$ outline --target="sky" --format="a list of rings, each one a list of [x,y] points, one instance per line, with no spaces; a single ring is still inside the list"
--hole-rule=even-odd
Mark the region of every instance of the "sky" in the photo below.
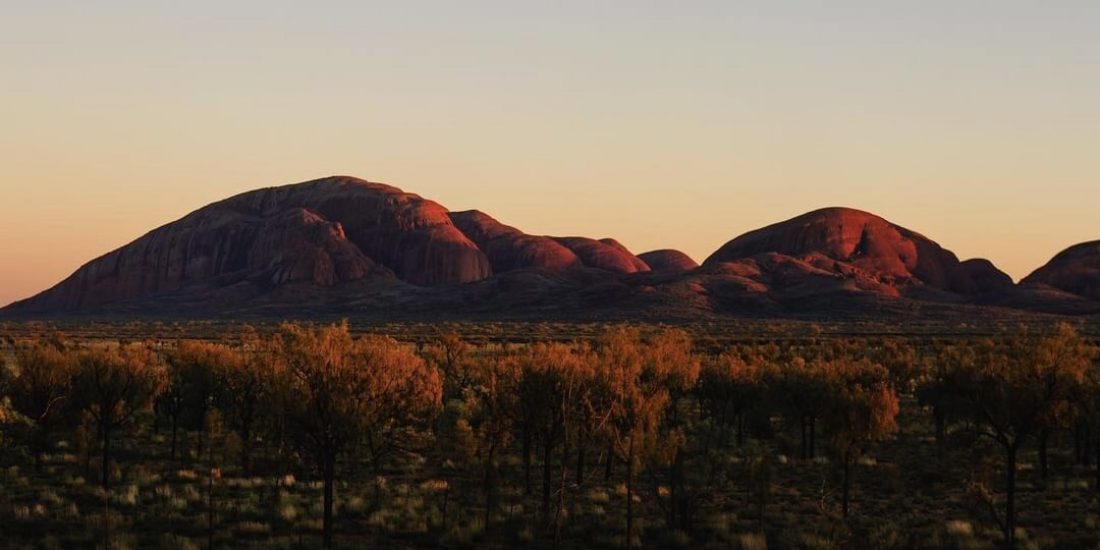
[[[1019,279],[1071,244],[1100,238],[1100,32],[1100,2],[991,0],[690,0],[324,1],[0,0],[0,305],[56,284],[80,265],[213,201],[247,190],[341,174],[392,184],[458,210],[477,208],[529,233],[617,238],[635,252],[672,247],[699,260],[743,232],[825,206],[866,209],[938,241],[964,258],[985,257]]]

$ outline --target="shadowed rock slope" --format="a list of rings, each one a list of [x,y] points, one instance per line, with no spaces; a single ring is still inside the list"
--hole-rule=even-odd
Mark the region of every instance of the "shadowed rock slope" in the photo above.
[[[1092,241],[1073,246],[1058,254],[1046,264],[1025,278],[1021,283],[1033,286],[1044,286],[1096,301],[1100,301],[1100,241]]]

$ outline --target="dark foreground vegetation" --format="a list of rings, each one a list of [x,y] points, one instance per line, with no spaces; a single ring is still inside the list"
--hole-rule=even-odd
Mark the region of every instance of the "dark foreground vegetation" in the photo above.
[[[795,340],[693,338],[680,329],[612,326],[563,339],[529,333],[501,342],[444,332],[410,343],[375,334],[353,335],[347,325],[286,325],[273,330],[240,329],[203,339],[73,338],[57,331],[13,330],[0,342],[0,546],[49,548],[358,547],[539,547],[890,548],[1097,547],[1100,543],[1100,365],[1093,342],[1068,325],[1045,325],[961,338],[809,335]]]

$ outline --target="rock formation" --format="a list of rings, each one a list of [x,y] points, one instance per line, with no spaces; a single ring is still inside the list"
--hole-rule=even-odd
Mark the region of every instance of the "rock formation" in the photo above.
[[[745,234],[726,243],[700,266],[684,253],[665,248],[636,256],[617,240],[529,235],[476,210],[451,212],[434,202],[387,185],[337,176],[303,183],[248,192],[201,208],[89,263],[50,290],[1,310],[4,315],[113,314],[216,316],[250,315],[277,316],[342,315],[424,319],[444,315],[488,318],[627,319],[686,319],[716,315],[872,315],[884,312],[905,315],[1015,309],[1059,313],[1090,314],[1100,312],[1100,241],[1082,244],[1061,253],[1019,285],[985,259],[963,261],[928,238],[866,212],[840,208],[819,210]]]
[[[528,235],[513,227],[502,224],[485,213],[475,210],[451,213],[450,218],[455,225],[487,255],[495,273],[502,273],[516,269],[527,268],[539,268],[554,271],[560,271],[583,266],[582,262],[573,251],[549,237]]]
[[[1058,254],[1046,264],[1022,280],[1025,285],[1041,285],[1100,302],[1100,241],[1092,241],[1073,246]]]
[[[188,285],[226,286],[243,280],[265,286],[302,281],[328,286],[359,279],[367,275],[391,273],[408,283],[423,285],[477,281],[491,275],[490,263],[483,253],[452,224],[445,208],[433,202],[389,186],[347,177],[331,177],[298,184],[252,191],[209,205],[158,229],[117,250],[88,263],[60,284],[20,305],[25,309],[72,310],[179,290]]]
[[[697,268],[700,265],[686,254],[678,250],[670,249],[661,249],[639,254],[637,257],[647,264],[653,272],[672,273],[687,272]]]
[[[703,263],[708,266],[773,253],[800,259],[818,269],[859,280],[864,279],[894,287],[903,287],[921,284],[945,291],[966,294],[979,293],[990,289],[982,284],[991,282],[998,286],[1011,281],[990,264],[981,262],[961,263],[955,255],[924,236],[863,211],[841,208],[829,208],[815,211],[747,233],[728,242]]]
[[[598,240],[584,237],[553,237],[557,242],[569,249],[578,256],[585,266],[622,274],[650,271],[649,265],[635,256],[624,246],[613,239],[607,238]]]

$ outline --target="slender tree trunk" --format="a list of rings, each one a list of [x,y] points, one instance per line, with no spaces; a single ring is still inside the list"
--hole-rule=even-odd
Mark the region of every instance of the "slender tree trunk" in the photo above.
[[[104,489],[109,489],[110,485],[110,453],[111,423],[105,419],[101,428],[102,440],[102,445],[101,484]]]
[[[1011,550],[1014,547],[1015,539],[1016,515],[1015,499],[1016,497],[1016,479],[1017,449],[1015,444],[1008,446],[1006,453],[1006,504],[1004,524],[1005,547]]]
[[[807,444],[808,438],[808,427],[806,415],[802,415],[800,418],[801,439],[800,452],[800,459],[808,459],[808,448]]]
[[[686,524],[683,488],[684,466],[685,459],[682,450],[677,450],[673,463],[672,480],[670,491],[671,503],[671,523],[673,528],[686,528]]]
[[[495,506],[495,484],[496,480],[495,475],[495,447],[490,447],[484,470],[485,506],[484,517],[484,531],[487,536],[491,530],[492,513]]]
[[[85,479],[90,479],[91,475],[91,452],[85,454],[83,458],[83,474]]]
[[[242,430],[241,437],[242,435],[241,462],[242,472],[245,477],[250,477],[252,472],[252,439],[250,426],[246,423]]]
[[[104,500],[104,550],[110,550],[111,546],[110,517],[110,495],[109,491],[105,491]]]
[[[1083,455],[1084,447],[1082,439],[1083,433],[1083,421],[1078,420],[1073,426],[1072,431],[1074,464],[1079,465],[1084,465]]]
[[[213,442],[211,442],[207,450],[208,496],[208,523],[207,527],[208,549],[213,550],[214,542],[214,499],[213,495],[214,487],[214,471],[213,448]]]
[[[200,425],[197,434],[197,444],[194,449],[196,457],[201,463],[202,455],[202,451],[205,447],[205,430],[204,425]],[[189,459],[189,464],[193,464],[193,459],[190,458],[192,452],[188,451]]]
[[[809,420],[809,458],[812,459],[816,458],[816,417],[810,415]]]
[[[1096,452],[1097,454],[1095,466],[1096,482],[1095,490],[1100,492],[1100,431],[1097,432],[1098,440],[1095,446]]]
[[[46,449],[48,436],[47,431],[44,425],[37,424],[34,434],[34,440],[32,445],[34,457],[34,468],[36,473],[41,473],[43,469],[43,455]]]
[[[718,417],[718,421],[716,425],[718,429],[718,437],[717,437],[720,448],[724,449],[728,448],[729,432],[728,412],[727,408],[724,404],[719,411],[721,411]]]
[[[757,498],[758,524],[759,532],[765,532],[767,504],[770,487],[770,480],[765,465],[762,463],[760,468],[755,475],[753,481],[757,486]]]
[[[568,444],[569,437],[563,437],[563,443],[559,471],[560,472],[557,498],[553,522],[554,533],[553,544],[554,548],[558,547],[561,535],[561,515],[565,508],[566,488],[569,469],[568,460],[572,452]]]
[[[333,544],[333,495],[335,471],[335,455],[330,453],[325,453],[324,457],[323,472],[324,484],[323,507],[323,546],[326,548],[331,548]]]
[[[1048,476],[1048,446],[1050,434],[1050,430],[1044,428],[1041,432],[1039,438],[1039,446],[1038,451],[1040,466],[1041,479],[1045,482]]]
[[[542,501],[542,510],[543,518],[546,519],[549,517],[550,503],[551,479],[552,445],[547,441],[543,449],[543,460]]]
[[[490,472],[491,466],[488,460],[484,466],[483,478],[485,502],[484,515],[483,519],[484,525],[484,533],[487,537],[491,532],[492,500],[492,489],[490,486]]]
[[[531,469],[532,439],[531,431],[529,427],[525,427],[523,433],[522,448],[524,471],[525,495],[531,495],[532,491]]]
[[[1082,453],[1083,465],[1087,467],[1090,464],[1092,451],[1093,439],[1091,435],[1091,425],[1087,420],[1083,427],[1084,434],[1083,437],[1083,443],[1084,447]]]
[[[605,481],[610,481],[612,476],[612,472],[614,459],[614,451],[613,446],[610,442],[607,449],[606,458],[604,464],[605,469],[604,473],[604,477]]]
[[[944,461],[946,453],[946,421],[941,406],[933,406],[933,412],[935,427],[935,438],[937,449],[937,458],[940,463]]]
[[[83,475],[85,479],[91,479],[91,463],[92,447],[94,446],[94,442],[93,438],[89,437],[86,430],[83,433]]]
[[[585,459],[586,448],[583,443],[578,445],[576,471],[576,476],[577,484],[580,485],[583,481],[584,477]]]
[[[633,525],[633,488],[634,466],[634,443],[632,438],[629,445],[627,456],[626,496],[627,500],[626,513],[626,547],[629,549],[633,547],[632,541]]]
[[[442,523],[441,528],[443,533],[446,534],[447,529],[448,517],[448,505],[450,489],[450,483],[448,483],[444,490],[442,506],[441,512],[442,518]]]
[[[847,518],[849,514],[850,492],[850,477],[851,455],[849,451],[845,451],[843,458],[842,485],[842,517]]]
[[[737,433],[736,440],[738,448],[743,448],[745,440],[745,422],[744,413],[737,414]]]
[[[110,526],[110,442],[111,431],[110,422],[105,416],[100,429],[102,437],[102,465],[101,463],[102,477],[101,484],[104,491],[104,545],[105,549],[110,549],[111,545]]]
[[[170,456],[172,461],[175,461],[177,456],[177,447],[178,425],[178,414],[173,414],[171,422],[171,447]]]

